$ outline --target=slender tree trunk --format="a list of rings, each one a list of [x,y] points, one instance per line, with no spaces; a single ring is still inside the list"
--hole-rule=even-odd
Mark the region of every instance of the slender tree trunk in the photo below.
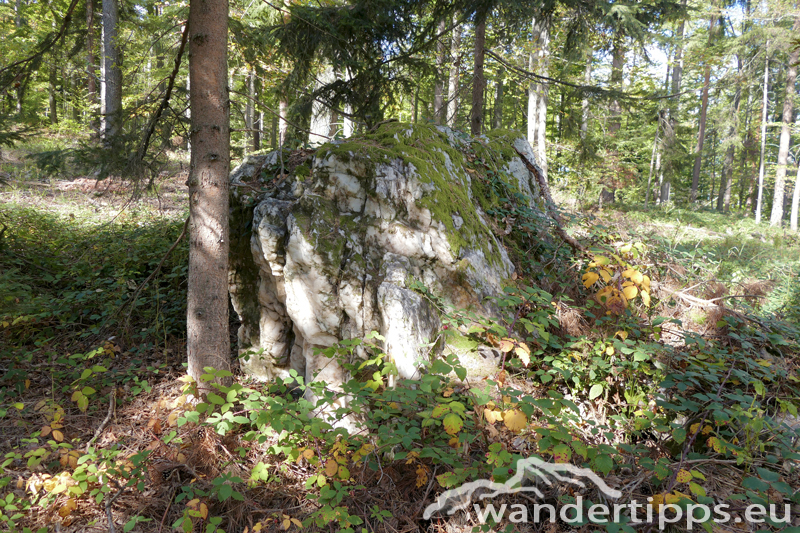
[[[503,122],[503,111],[504,89],[504,83],[505,69],[501,67],[498,73],[496,85],[496,92],[494,106],[494,128],[498,129],[502,128]]]
[[[800,202],[800,161],[798,161],[798,168],[792,198],[790,221],[790,229],[796,232],[798,229],[798,209]]]
[[[254,107],[253,102],[255,99],[255,76],[253,70],[248,70],[247,77],[247,86],[249,98],[246,99],[245,104],[245,124],[247,131],[245,137],[246,139],[244,153],[247,156],[248,150],[254,141]]]
[[[117,34],[117,29],[119,17],[117,0],[102,0],[103,11],[102,22],[102,40],[103,44],[101,88],[101,135],[104,142],[107,146],[119,131],[121,118],[121,100],[122,92],[121,57]]]
[[[288,124],[286,121],[288,110],[288,103],[285,98],[281,98],[279,102],[279,146],[283,146],[286,141],[286,136],[288,129]]]
[[[15,26],[19,29],[22,25],[22,0],[16,0],[15,7]]]
[[[90,122],[92,129],[96,129],[96,125],[95,116],[92,108],[97,102],[97,78],[95,65],[96,61],[94,50],[94,39],[95,35],[94,26],[94,0],[86,0],[86,23],[87,33],[86,37],[87,61],[87,78],[86,82],[88,103]]]
[[[444,88],[445,78],[444,67],[446,59],[447,49],[446,43],[442,35],[445,31],[447,26],[445,19],[439,21],[437,32],[440,36],[437,43],[436,70],[436,77],[434,93],[434,115],[435,123],[440,125],[446,121],[445,115],[446,111],[445,101],[443,92]]]
[[[726,140],[727,147],[722,172],[722,180],[717,205],[717,210],[726,213],[730,211],[730,205],[735,154],[735,139],[737,134],[738,118],[740,114],[741,92],[741,61],[739,61],[738,66],[739,75],[737,79],[735,92],[729,120],[731,121]]]
[[[57,54],[52,57],[52,63],[49,70],[48,87],[48,102],[50,123],[54,125],[58,124],[58,113],[56,95],[56,88],[58,80],[58,75]]]
[[[586,141],[588,131],[589,115],[589,98],[584,94],[581,103],[581,119],[580,138],[582,142]],[[589,47],[587,51],[586,63],[584,71],[584,85],[591,86],[591,80],[593,61],[593,50]]]
[[[278,117],[274,116],[273,115],[271,123],[271,134],[270,138],[271,148],[274,150],[278,148]]]
[[[659,204],[669,201],[671,182],[676,172],[676,163],[678,147],[676,133],[680,103],[680,93],[682,80],[685,21],[682,17],[675,34],[676,40],[676,47],[673,59],[672,74],[672,84],[670,92],[673,96],[669,100],[667,113],[669,118],[664,127],[663,141],[665,157],[659,197]],[[682,7],[686,6],[688,0],[682,0]]]
[[[763,197],[763,188],[765,173],[765,160],[766,132],[768,108],[768,88],[769,66],[769,57],[765,57],[765,62],[763,86],[762,111],[761,132],[761,140],[760,157],[755,218],[756,225],[761,222]],[[769,40],[765,48],[765,53],[768,53],[769,45]]]
[[[470,116],[470,131],[473,136],[477,136],[482,133],[484,118],[483,108],[484,104],[485,75],[484,70],[484,53],[487,13],[485,12],[476,16],[474,52],[474,60],[471,115]]]
[[[458,107],[458,98],[461,54],[460,55],[461,34],[461,26],[455,26],[452,37],[451,44],[451,56],[452,62],[449,74],[449,85],[447,115],[447,123],[452,129],[455,125]],[[454,24],[457,20],[457,14],[454,17]]]
[[[230,370],[230,344],[228,314],[228,263],[229,243],[228,208],[230,151],[229,112],[229,98],[227,84],[227,44],[228,0],[192,0],[190,4],[189,22],[190,32],[190,63],[192,123],[191,128],[192,147],[189,186],[190,215],[189,230],[189,253],[187,330],[188,373],[199,383],[205,367],[221,370]],[[207,392],[209,385],[201,386]]]
[[[547,114],[549,86],[542,82],[531,81],[528,90],[528,123],[527,128],[528,140],[532,147],[537,158],[537,162],[541,168],[545,179],[547,175],[546,136]],[[528,68],[531,72],[541,75],[547,75],[550,61],[549,46],[549,32],[551,19],[549,15],[544,17],[534,18],[532,22],[532,50],[530,55]]]
[[[697,198],[700,174],[702,163],[702,155],[705,133],[711,69],[709,62],[707,60],[704,70],[704,84],[702,92],[701,109],[699,124],[698,138],[695,150],[695,159],[693,168],[691,196],[690,199],[691,203],[695,203]],[[712,42],[716,18],[712,16],[709,23],[709,47]]]
[[[625,57],[624,36],[618,34],[614,40],[612,60],[612,66],[610,80],[610,84],[613,89],[618,90],[622,90],[623,70]],[[610,112],[610,117],[608,129],[609,134],[615,134],[621,128],[621,116],[622,110],[620,102],[616,99],[611,101]]]
[[[797,65],[800,58],[800,49],[795,45],[789,55],[786,79],[786,86],[781,125],[781,132],[779,144],[778,158],[775,177],[775,185],[772,209],[770,220],[770,226],[780,226],[783,217],[785,188],[785,180],[787,171],[789,147],[791,134],[791,126],[793,119],[795,92],[795,85],[797,74]],[[800,34],[800,15],[798,15],[792,29],[792,36]]]

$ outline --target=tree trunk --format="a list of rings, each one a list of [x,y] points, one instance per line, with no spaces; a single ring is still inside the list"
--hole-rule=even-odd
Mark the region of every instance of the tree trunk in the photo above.
[[[793,118],[795,91],[795,85],[797,74],[797,64],[800,57],[800,48],[794,46],[789,56],[786,80],[786,86],[781,125],[781,130],[775,179],[775,185],[772,209],[770,220],[770,226],[777,226],[781,224],[784,208],[785,181],[787,169],[789,148]],[[800,34],[800,15],[797,15],[792,30],[792,35]]]
[[[547,178],[546,135],[547,109],[548,104],[549,86],[544,83],[531,81],[529,85],[528,100],[528,123],[527,128],[528,140],[532,147],[537,158],[537,162],[542,169],[544,178]],[[529,59],[529,71],[541,75],[547,75],[549,68],[550,57],[549,50],[549,29],[551,20],[550,16],[533,19],[532,26],[532,49]]]
[[[765,57],[765,62],[763,88],[762,110],[761,133],[761,143],[758,184],[757,189],[757,197],[755,217],[756,224],[761,223],[763,196],[763,188],[765,173],[765,159],[766,133],[768,106],[768,88],[769,66],[769,57]],[[769,47],[769,41],[767,41],[764,52],[768,53]]]
[[[288,128],[288,124],[286,121],[288,110],[288,103],[285,98],[281,98],[279,102],[279,118],[280,116],[279,124],[279,146],[282,147],[286,140],[286,136]]]
[[[461,26],[456,26],[453,31],[451,43],[451,54],[452,62],[449,75],[449,85],[447,115],[447,125],[452,128],[455,126],[458,107],[458,97],[461,55],[460,57],[461,31]],[[454,24],[457,20],[457,14],[454,17]]]
[[[117,0],[102,0],[103,13],[102,20],[102,38],[103,50],[101,70],[101,135],[104,142],[107,146],[119,131],[121,118],[122,77],[121,72],[121,56],[118,44],[117,29],[119,18]]]
[[[735,152],[735,141],[737,134],[738,118],[740,114],[741,92],[741,60],[738,64],[739,77],[737,76],[736,88],[730,114],[730,124],[727,137],[725,141],[727,145],[726,154],[723,165],[722,176],[722,180],[716,208],[720,212],[730,212],[730,205],[733,175]]]
[[[51,58],[52,62],[49,70],[48,89],[49,118],[52,125],[58,124],[58,115],[56,95],[56,88],[58,80],[58,74],[57,55],[55,55]]]
[[[437,33],[439,34],[437,45],[436,68],[436,78],[434,92],[434,118],[437,125],[444,123],[446,119],[444,117],[446,109],[444,101],[443,88],[444,90],[444,67],[446,59],[447,48],[443,35],[446,29],[446,21],[443,19],[439,21]]]
[[[484,66],[484,53],[487,13],[484,12],[476,17],[474,52],[474,68],[472,94],[472,103],[470,119],[470,130],[473,137],[481,134],[483,125],[484,118],[483,114],[485,81]]]
[[[279,120],[277,116],[273,116],[271,124],[271,134],[270,138],[271,148],[274,150],[278,148],[278,122]]]
[[[92,129],[96,129],[96,124],[92,110],[97,101],[97,78],[95,66],[94,41],[95,34],[94,29],[94,0],[86,0],[86,21],[87,33],[86,38],[87,60],[87,81],[86,81],[88,105],[90,110],[89,117],[91,117],[90,122]]]
[[[796,177],[792,198],[790,221],[790,229],[796,232],[798,229],[798,209],[800,201],[800,162],[798,162],[797,176]]]
[[[581,119],[580,138],[582,142],[585,142],[588,133],[589,113],[589,100],[585,93],[581,102]],[[586,63],[584,71],[584,85],[591,86],[591,78],[593,62],[593,50],[589,47],[587,51]]]
[[[191,80],[190,103],[192,110],[191,137],[192,146],[189,185],[189,199],[190,203],[187,329],[188,372],[200,385],[202,391],[210,390],[199,381],[206,367],[221,370],[230,370],[230,344],[228,314],[228,264],[229,242],[228,209],[230,149],[229,126],[229,98],[227,86],[227,38],[228,0],[192,0],[190,4],[189,22],[190,32],[190,76]]]
[[[503,111],[504,89],[504,83],[505,69],[501,67],[497,76],[495,101],[494,104],[494,121],[493,127],[497,129],[502,128],[503,122]]]
[[[622,90],[623,70],[625,57],[624,36],[618,34],[614,40],[610,81],[611,89],[618,90]],[[609,134],[615,134],[621,128],[621,117],[622,109],[619,100],[615,99],[611,101],[610,112],[610,117],[608,129]]]
[[[246,99],[245,104],[245,126],[247,131],[245,137],[246,139],[244,153],[247,156],[248,150],[254,141],[254,106],[253,102],[255,99],[255,76],[253,71],[249,69],[247,76],[247,86],[249,98]]]
[[[685,29],[685,19],[682,18],[675,34],[677,40],[672,69],[672,84],[670,92],[673,96],[669,100],[667,112],[669,117],[663,135],[663,142],[665,157],[664,167],[659,196],[659,203],[663,203],[669,200],[669,194],[673,177],[676,173],[677,140],[676,133],[680,103],[680,95],[683,67],[683,41]],[[682,7],[686,6],[688,0],[682,0]]]
[[[699,125],[698,138],[695,150],[695,159],[693,169],[690,202],[695,204],[697,197],[700,174],[702,163],[702,153],[705,133],[709,91],[711,69],[708,59],[704,69],[704,83],[701,102],[701,111],[699,121]],[[713,37],[714,28],[716,19],[712,16],[709,23],[709,32],[708,39],[710,48]]]
[[[22,0],[16,0],[15,7],[15,26],[19,29],[22,25]]]

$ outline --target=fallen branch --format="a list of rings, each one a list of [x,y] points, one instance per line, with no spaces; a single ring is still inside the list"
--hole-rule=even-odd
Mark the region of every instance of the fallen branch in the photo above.
[[[550,192],[549,187],[540,170],[532,163],[515,146],[515,150],[525,166],[534,176],[539,184],[540,190],[545,200],[545,206],[547,215],[553,219],[556,229],[556,233],[568,244],[576,251],[585,252],[585,247],[578,242],[575,238],[571,236],[566,232],[561,224],[561,220],[559,215],[555,209],[555,205]]]
[[[95,432],[93,437],[87,442],[85,449],[85,453],[88,453],[89,449],[94,442],[99,436],[105,428],[110,421],[115,409],[116,397],[116,388],[113,388],[109,395],[109,407],[107,415],[98,428]]]

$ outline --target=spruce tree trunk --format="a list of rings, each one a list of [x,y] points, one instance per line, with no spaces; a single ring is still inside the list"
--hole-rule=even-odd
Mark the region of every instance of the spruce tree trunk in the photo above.
[[[445,107],[443,91],[444,87],[444,66],[446,58],[447,49],[446,44],[442,35],[446,29],[446,21],[443,19],[439,21],[437,32],[439,36],[437,44],[436,69],[436,77],[434,93],[434,117],[435,123],[439,125],[445,122]]]
[[[612,66],[610,80],[610,84],[613,89],[618,90],[622,90],[623,70],[625,57],[624,36],[616,35],[614,41],[612,59]],[[611,102],[609,113],[610,116],[608,130],[609,134],[615,134],[621,128],[621,117],[622,109],[619,100],[615,99]]]
[[[191,133],[192,150],[189,183],[189,200],[190,204],[187,327],[188,372],[200,385],[202,393],[210,389],[199,382],[205,367],[221,370],[230,370],[230,344],[228,314],[228,264],[229,242],[228,209],[230,149],[229,126],[229,98],[227,86],[227,42],[228,0],[191,0],[189,18],[190,38],[190,105],[192,110]]]
[[[728,131],[726,142],[728,145],[723,165],[722,176],[722,181],[716,207],[717,211],[726,213],[730,211],[730,205],[735,154],[735,140],[737,133],[738,118],[740,113],[741,91],[740,78],[737,77],[736,89],[729,119],[731,122]],[[741,74],[741,62],[739,65],[739,71]]]
[[[51,58],[52,62],[49,71],[48,87],[49,87],[48,93],[49,113],[50,123],[54,125],[58,124],[58,113],[56,95],[56,88],[58,77],[57,55],[55,55]]]
[[[677,142],[676,133],[680,103],[679,95],[681,88],[683,65],[683,41],[685,29],[685,19],[682,18],[676,31],[677,42],[672,69],[672,84],[670,92],[673,96],[669,101],[668,113],[669,119],[665,127],[663,141],[665,156],[665,161],[658,202],[663,203],[669,201],[671,182],[675,173],[675,163]],[[682,0],[682,6],[686,6],[688,0]]]
[[[286,122],[288,111],[288,103],[285,98],[281,98],[279,105],[279,134],[278,143],[281,148],[286,140],[286,136],[288,129],[288,123]]]
[[[786,82],[786,86],[781,125],[781,130],[775,179],[775,184],[772,209],[770,220],[770,226],[779,226],[783,217],[785,188],[785,181],[787,170],[789,148],[791,133],[791,126],[793,119],[795,92],[795,84],[797,76],[797,64],[800,57],[800,49],[795,45],[789,55]],[[798,15],[792,29],[792,35],[797,35],[800,31],[800,15]]]
[[[485,12],[476,18],[474,53],[474,66],[472,94],[472,103],[470,119],[470,130],[472,136],[479,136],[482,132],[484,117],[483,109],[484,103],[484,91],[485,85],[484,60],[485,55],[484,51],[487,13]]]
[[[451,54],[452,62],[449,75],[449,84],[447,114],[447,125],[452,128],[455,126],[458,107],[458,97],[461,55],[460,57],[461,31],[461,26],[456,26],[453,31],[451,43]],[[457,13],[454,17],[454,24],[457,20]]]
[[[763,86],[762,111],[761,132],[761,140],[760,157],[755,218],[756,225],[761,222],[763,197],[763,188],[765,173],[765,158],[766,136],[766,131],[768,108],[768,90],[769,68],[769,57],[765,57],[765,62]],[[768,53],[769,47],[769,40],[764,50]]]
[[[704,70],[704,83],[701,102],[701,111],[699,121],[698,137],[695,152],[695,159],[693,169],[690,202],[695,203],[697,199],[699,180],[702,163],[702,153],[704,142],[709,92],[710,78],[711,70],[710,65],[707,60]],[[711,45],[714,29],[716,19],[712,16],[709,23],[709,46]]]
[[[247,81],[248,97],[245,102],[245,123],[247,131],[245,137],[246,139],[244,153],[246,155],[253,141],[254,115],[254,110],[253,101],[255,98],[255,91],[254,74],[252,70],[248,70]]]
[[[102,41],[103,51],[101,69],[101,136],[106,146],[110,143],[112,138],[119,132],[121,117],[122,77],[121,72],[121,56],[118,42],[117,29],[119,17],[117,0],[102,0],[103,13],[102,18]]]

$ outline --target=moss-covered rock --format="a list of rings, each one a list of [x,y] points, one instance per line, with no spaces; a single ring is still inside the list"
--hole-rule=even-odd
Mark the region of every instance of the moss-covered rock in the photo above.
[[[261,378],[284,377],[292,368],[309,381],[317,370],[328,383],[339,384],[344,377],[335,365],[317,360],[313,349],[328,346],[340,339],[360,337],[375,329],[384,336],[387,353],[394,359],[402,377],[412,377],[417,371],[417,361],[429,352],[426,345],[439,330],[437,310],[407,286],[409,279],[417,279],[452,305],[481,310],[485,297],[500,293],[503,282],[513,274],[513,268],[486,211],[502,204],[508,195],[527,196],[532,207],[538,205],[538,188],[516,154],[515,147],[533,161],[533,152],[519,133],[504,131],[474,140],[446,128],[388,122],[367,135],[323,145],[299,163],[293,154],[251,156],[232,173],[231,296],[242,323],[239,334],[239,353],[250,353],[243,366]],[[281,159],[292,162],[287,176],[280,176]]]

